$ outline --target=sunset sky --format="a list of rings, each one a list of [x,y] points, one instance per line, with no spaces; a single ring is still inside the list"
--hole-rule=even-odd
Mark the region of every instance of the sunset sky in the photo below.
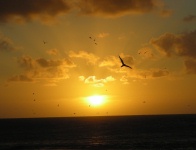
[[[185,114],[196,113],[196,1],[194,0],[0,0],[0,7],[0,118],[41,117],[91,116],[120,115],[176,114]],[[133,68],[121,67],[120,55],[127,65]]]

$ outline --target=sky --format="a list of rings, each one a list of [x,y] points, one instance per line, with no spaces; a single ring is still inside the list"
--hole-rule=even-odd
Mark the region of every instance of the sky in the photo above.
[[[46,117],[96,116],[121,115],[178,114],[196,114],[196,93],[195,95],[196,84],[196,0],[190,0],[82,0],[1,0],[0,6],[0,118],[23,118]],[[124,63],[132,67],[132,69],[122,66],[119,56],[123,59]]]

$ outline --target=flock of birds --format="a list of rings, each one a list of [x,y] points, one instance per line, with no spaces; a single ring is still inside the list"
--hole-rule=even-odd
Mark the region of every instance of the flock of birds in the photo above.
[[[121,58],[119,54],[119,58],[121,63],[121,67],[126,67],[132,69],[132,67],[126,64],[122,58]],[[95,38],[91,36],[89,36],[89,39],[93,41],[96,46],[97,44],[97,42]],[[34,103],[36,101],[35,97],[35,93],[32,93],[34,97],[33,99]],[[145,51],[144,53],[140,52],[137,54],[145,54],[149,51]],[[48,43],[49,42],[47,42],[43,40],[43,43],[44,45]],[[145,101],[141,102],[144,104],[147,102]],[[57,104],[57,108],[58,107],[61,105]],[[33,114],[36,115],[36,114],[33,110]],[[75,111],[73,114],[74,115],[76,115]],[[187,107],[190,107],[190,105],[187,105]],[[90,107],[91,107],[91,105],[87,105]],[[163,68],[166,69],[166,67]],[[108,112],[105,113],[108,114]],[[152,53],[151,55],[153,55]]]
[[[121,63],[121,67],[126,67],[132,69],[132,67],[126,64],[122,58],[121,58],[119,54],[119,58]],[[96,39],[94,37],[90,36],[89,39],[93,41],[96,46],[97,44]],[[35,102],[36,101],[35,97],[35,93],[33,93],[34,98],[33,101]],[[43,40],[43,43],[44,45],[48,43],[49,42],[47,42]],[[57,104],[57,108],[58,107],[61,105]],[[73,114],[74,115],[76,115],[75,111]],[[143,101],[143,103],[146,103],[146,101]],[[36,114],[34,111],[34,116]],[[91,107],[91,105],[88,106]],[[146,52],[145,51],[145,53],[146,53]],[[140,54],[140,53],[139,52],[139,54]],[[106,91],[107,91],[107,90],[106,89]],[[108,112],[107,113],[108,115]]]

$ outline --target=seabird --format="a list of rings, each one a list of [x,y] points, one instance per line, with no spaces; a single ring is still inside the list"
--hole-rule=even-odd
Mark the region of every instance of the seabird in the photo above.
[[[119,56],[120,59],[122,64],[121,67],[123,67],[124,66],[130,68],[131,69],[133,68],[125,64],[121,57]]]

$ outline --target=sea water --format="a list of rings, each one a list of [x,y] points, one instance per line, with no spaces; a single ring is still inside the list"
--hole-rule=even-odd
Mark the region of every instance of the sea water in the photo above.
[[[54,118],[40,118],[18,119],[0,119],[0,149],[94,149],[129,149],[133,150],[140,149],[150,150],[165,149],[180,149],[178,150],[187,149],[196,149],[196,115],[147,115],[143,116],[111,116],[89,117],[76,117]]]

